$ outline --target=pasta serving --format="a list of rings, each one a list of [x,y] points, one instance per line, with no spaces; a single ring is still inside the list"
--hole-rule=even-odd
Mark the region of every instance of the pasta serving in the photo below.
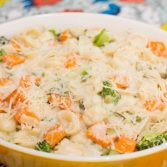
[[[167,48],[163,42],[150,40],[140,34],[134,33],[128,33],[124,36],[115,35],[105,29],[97,28],[91,29],[71,28],[60,30],[44,28],[32,28],[15,35],[9,39],[3,36],[0,37],[0,138],[15,144],[42,151],[58,154],[86,156],[102,156],[128,153],[147,149],[161,144],[167,141]]]

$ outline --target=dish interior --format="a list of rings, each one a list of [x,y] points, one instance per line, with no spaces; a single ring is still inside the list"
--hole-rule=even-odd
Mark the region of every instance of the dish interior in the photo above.
[[[0,51],[1,61],[0,66],[1,70],[0,77],[1,110],[0,117],[0,138],[18,145],[34,149],[40,151],[49,152],[58,155],[73,155],[89,157],[96,157],[107,156],[111,157],[143,150],[163,144],[167,141],[166,126],[167,122],[166,118],[167,108],[167,51],[164,33],[144,24],[127,20],[102,15],[80,14],[59,14],[57,15],[39,16],[23,19],[9,23],[4,24],[0,26]],[[16,23],[18,25],[9,32],[9,27]],[[99,24],[99,19],[103,21]],[[54,24],[52,20],[56,20]],[[70,19],[74,17],[77,19]]]

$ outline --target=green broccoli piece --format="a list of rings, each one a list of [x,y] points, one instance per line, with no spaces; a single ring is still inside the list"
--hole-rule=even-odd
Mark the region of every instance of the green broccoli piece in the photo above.
[[[122,96],[118,93],[119,92],[111,88],[112,86],[112,85],[109,81],[105,81],[103,82],[103,86],[102,90],[97,94],[100,95],[103,99],[104,97],[104,102],[107,103],[114,102],[112,103],[117,104],[121,97]]]
[[[0,49],[0,56],[6,55],[7,54],[5,50],[4,49]]]
[[[94,45],[99,47],[104,46],[105,43],[109,43],[111,40],[108,34],[107,33],[107,32],[104,28],[99,34],[94,37],[93,43]]]
[[[136,116],[136,122],[139,123],[143,120],[142,119],[140,116]]]
[[[53,36],[57,38],[58,37],[60,36],[60,32],[59,34],[55,29],[49,29],[48,31],[53,34]]]
[[[105,81],[104,80],[103,85],[108,87],[112,87],[112,85],[109,81]]]
[[[142,140],[138,143],[137,148],[138,150],[142,150],[154,147],[155,146],[157,146],[163,144],[165,142],[167,142],[167,133],[165,134],[148,134],[144,136]]]
[[[45,141],[40,142],[39,141],[35,147],[36,150],[46,152],[51,152],[52,149],[51,148],[50,144],[48,143],[44,140]]]
[[[0,62],[2,62],[2,56],[7,54],[5,50],[4,49],[0,49]]]
[[[88,72],[85,70],[84,69],[81,73],[82,76],[88,75]]]
[[[85,70],[84,69],[81,73],[81,82],[85,82],[90,78],[93,76],[89,75],[89,73]]]

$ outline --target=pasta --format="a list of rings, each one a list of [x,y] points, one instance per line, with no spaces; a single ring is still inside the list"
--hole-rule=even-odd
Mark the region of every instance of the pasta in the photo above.
[[[15,132],[16,130],[16,123],[14,119],[12,117],[11,119],[7,117],[9,116],[5,114],[1,114],[0,117],[1,115],[0,120],[0,130],[3,132],[10,133],[11,132]]]
[[[32,28],[15,35],[9,39],[2,37],[6,42],[0,45],[0,138],[15,144],[30,148],[55,154],[87,156],[111,156],[117,154],[123,154],[142,150],[159,145],[167,141],[167,46],[161,41],[153,41],[142,35],[137,33],[128,33],[123,36],[116,35],[105,29],[97,28],[92,29],[72,28],[59,30],[40,27],[41,28]]]
[[[67,135],[71,136],[74,135],[79,132],[81,128],[79,116],[72,112],[66,111],[68,110],[63,110],[62,112],[58,113],[58,119],[61,125],[62,125],[66,132],[66,136]]]

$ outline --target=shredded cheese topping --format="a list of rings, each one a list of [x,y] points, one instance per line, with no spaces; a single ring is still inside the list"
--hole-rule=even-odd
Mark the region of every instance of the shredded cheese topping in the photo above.
[[[7,45],[0,46],[6,53],[6,58],[0,62],[0,78],[6,78],[9,80],[0,83],[0,137],[6,140],[16,144],[35,149],[37,144],[46,138],[51,146],[51,152],[59,154],[71,155],[92,156],[101,155],[108,135],[112,135],[117,136],[111,144],[106,147],[115,150],[116,144],[128,139],[124,137],[121,141],[121,136],[126,136],[133,141],[133,146],[139,143],[146,134],[151,133],[161,134],[167,132],[167,57],[163,50],[163,54],[159,53],[162,51],[159,42],[157,48],[154,42],[154,48],[150,48],[148,44],[150,40],[139,34],[135,33],[122,36],[114,36],[111,32],[107,31],[108,35],[107,42],[98,46],[93,43],[93,39],[100,33],[101,29],[86,29],[70,28],[59,32],[51,31],[46,28],[34,28],[25,31],[12,37]],[[10,55],[14,55],[25,60],[20,63]],[[127,143],[123,143],[124,149],[133,150]],[[86,134],[89,129],[89,136]],[[95,38],[97,43],[98,37]],[[129,152],[127,150],[123,153]]]

